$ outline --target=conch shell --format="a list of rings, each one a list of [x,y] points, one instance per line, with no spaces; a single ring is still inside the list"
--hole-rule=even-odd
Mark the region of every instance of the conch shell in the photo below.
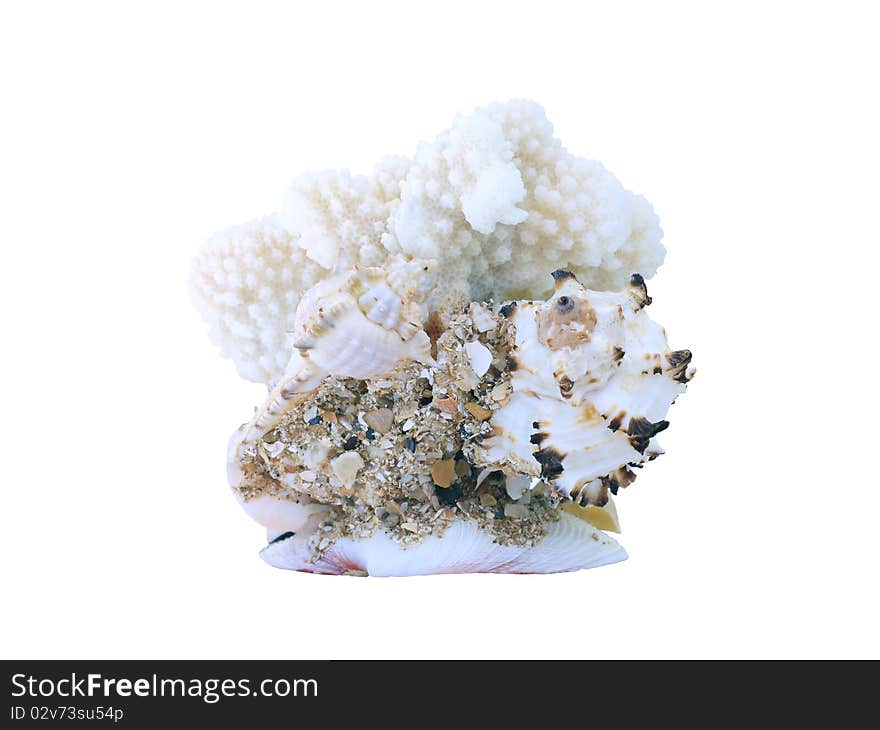
[[[481,459],[511,474],[522,473],[542,479],[565,496],[585,504],[605,505],[609,495],[635,480],[634,468],[662,453],[654,437],[668,426],[665,413],[693,375],[690,351],[669,351],[663,329],[648,318],[644,309],[650,302],[642,276],[633,275],[630,287],[622,292],[598,292],[585,289],[570,272],[557,270],[555,295],[543,303],[519,302],[502,308],[515,329],[515,344],[510,354],[512,394],[509,403],[492,418],[493,436],[482,443]]]
[[[328,373],[365,380],[391,372],[399,362],[407,360],[431,363],[430,340],[422,328],[427,316],[426,301],[435,280],[435,263],[394,257],[385,267],[359,267],[319,283],[304,294],[297,309],[293,332],[293,353],[284,375],[246,429],[244,438],[255,438],[273,427],[298,395],[312,392]]]

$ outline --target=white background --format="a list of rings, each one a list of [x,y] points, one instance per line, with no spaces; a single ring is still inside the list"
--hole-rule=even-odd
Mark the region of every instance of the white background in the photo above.
[[[0,13],[0,296],[2,300],[2,459],[0,653],[4,658],[879,657],[877,414],[878,115],[876,22],[867,3],[703,3],[445,2],[428,3],[3,3]],[[270,568],[256,556],[265,536],[227,493],[223,463],[227,436],[262,398],[262,387],[243,382],[212,347],[185,293],[189,262],[201,242],[216,230],[274,210],[288,181],[303,170],[345,166],[364,173],[385,153],[412,154],[419,139],[432,139],[459,112],[512,96],[542,102],[569,150],[602,160],[630,188],[648,196],[661,216],[669,257],[649,288],[674,348],[691,347],[700,374],[672,412],[666,451],[618,501],[630,561],[598,570],[557,576],[451,576],[403,579],[348,579],[288,573]]]

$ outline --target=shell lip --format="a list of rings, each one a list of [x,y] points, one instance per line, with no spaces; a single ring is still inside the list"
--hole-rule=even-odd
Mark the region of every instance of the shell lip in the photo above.
[[[442,574],[542,574],[572,572],[622,562],[628,558],[626,550],[606,533],[571,515],[563,514],[559,523],[583,532],[574,538],[563,532],[562,539],[585,545],[582,551],[570,544],[570,550],[579,553],[567,559],[547,561],[539,557],[542,550],[559,551],[559,533],[549,535],[531,547],[500,547],[490,543],[491,537],[469,520],[457,521],[453,533],[430,537],[433,545],[392,546],[388,536],[375,534],[369,538],[345,541],[341,551],[315,560],[301,537],[286,533],[269,542],[260,553],[261,558],[272,567],[314,574],[383,577],[409,577]],[[463,550],[441,558],[433,554],[435,550],[448,551],[457,542]],[[593,542],[597,534],[608,538],[600,543]],[[407,556],[416,559],[411,563],[405,563]],[[476,528],[477,534],[468,533]],[[384,546],[376,545],[378,539]]]
[[[286,531],[268,541],[267,546],[275,544],[294,537],[296,536],[296,533],[292,531]]]

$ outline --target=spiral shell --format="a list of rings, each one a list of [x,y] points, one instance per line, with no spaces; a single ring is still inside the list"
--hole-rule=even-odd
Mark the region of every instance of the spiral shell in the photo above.
[[[598,292],[585,289],[570,272],[555,271],[556,293],[544,303],[518,302],[503,308],[515,330],[515,345],[510,354],[512,393],[509,403],[492,417],[492,436],[483,442],[481,455],[486,464],[496,465],[506,472],[533,475],[551,484],[564,496],[586,504],[605,505],[609,491],[615,493],[636,479],[632,469],[662,453],[654,437],[669,425],[664,419],[669,407],[693,375],[690,351],[669,351],[663,329],[648,318],[645,308],[650,302],[642,276],[633,275],[630,287],[622,292]]]
[[[394,257],[385,267],[356,267],[351,271],[318,283],[304,294],[297,309],[292,333],[294,349],[283,378],[271,392],[267,401],[251,421],[246,438],[255,438],[273,427],[296,397],[313,390],[328,373],[365,380],[391,372],[399,362],[407,360],[431,363],[430,340],[422,328],[427,316],[426,300],[435,280],[435,263]]]

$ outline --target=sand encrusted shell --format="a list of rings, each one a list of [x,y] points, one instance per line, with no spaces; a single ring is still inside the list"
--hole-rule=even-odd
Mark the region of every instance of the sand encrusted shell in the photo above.
[[[427,315],[426,300],[435,281],[434,263],[393,257],[385,267],[358,267],[317,284],[304,294],[297,309],[292,334],[294,349],[285,373],[249,426],[247,438],[253,439],[272,428],[297,396],[313,391],[325,376],[331,374],[365,380],[390,373],[400,361],[413,360],[427,364],[431,362],[430,341],[423,328]]]
[[[268,528],[271,542],[262,555],[272,565],[311,572],[392,575],[459,572],[552,572],[597,566],[625,558],[623,550],[601,530],[620,531],[611,497],[634,480],[634,469],[662,453],[655,436],[667,427],[666,411],[693,375],[690,351],[668,349],[665,332],[645,312],[651,300],[638,274],[623,292],[597,292],[586,289],[568,271],[554,271],[556,293],[545,302],[518,301],[498,307],[489,302],[460,302],[429,316],[423,305],[433,273],[430,263],[400,260],[388,269],[354,269],[305,293],[297,313],[290,373],[275,389],[252,421],[233,435],[229,453],[230,483],[249,515]]]

